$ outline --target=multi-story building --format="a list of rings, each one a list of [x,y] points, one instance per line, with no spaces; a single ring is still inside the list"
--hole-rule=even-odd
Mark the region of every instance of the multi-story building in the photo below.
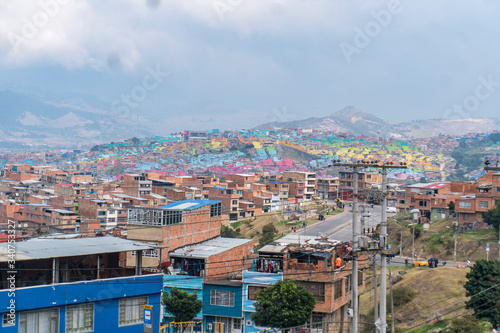
[[[331,199],[336,199],[339,195],[339,178],[337,177],[324,177],[322,178],[318,178],[317,183],[317,196],[318,196],[324,200]]]
[[[124,269],[120,264],[120,253],[134,250],[138,252],[151,250],[150,245],[112,237],[94,237],[75,239],[42,239],[30,240],[14,243],[18,253],[15,261],[18,269],[11,267],[11,259],[7,254],[12,244],[4,243],[0,244],[0,303],[4,305],[0,309],[2,320],[2,333],[27,332],[131,332],[142,331],[144,326],[144,305],[150,305],[152,310],[152,328],[154,332],[160,332],[161,294],[163,287],[163,274],[143,275],[140,266],[130,269]]]
[[[135,174],[126,174],[122,177],[123,182],[121,186],[124,193],[131,196],[140,197],[151,194],[152,186],[152,181],[148,179],[143,175]]]
[[[292,171],[284,171],[283,174],[283,180],[289,183],[299,182],[304,185],[303,200],[306,201],[310,201],[316,192],[316,173],[312,172]]]
[[[142,241],[158,245],[158,250],[144,255],[143,262],[143,266],[147,267],[156,268],[159,263],[168,260],[168,256],[169,252],[181,247],[202,242],[211,239],[220,235],[220,230],[222,222],[222,209],[220,201],[200,200],[186,200],[175,202],[159,207],[130,207],[128,212],[127,239]],[[127,256],[127,266],[134,265],[136,258],[132,255]]]
[[[369,200],[371,190],[376,189],[380,190],[381,186],[382,178],[382,174],[378,172],[358,172],[358,192],[361,198],[365,198]],[[344,200],[352,200],[353,188],[354,185],[353,172],[345,171],[339,171],[339,197]]]

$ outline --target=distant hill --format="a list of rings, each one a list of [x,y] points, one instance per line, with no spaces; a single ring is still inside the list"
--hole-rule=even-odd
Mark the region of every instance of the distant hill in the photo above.
[[[313,117],[302,120],[298,120],[282,122],[273,122],[262,124],[253,129],[263,129],[271,127],[297,129],[304,129],[309,128],[361,136],[379,136],[401,138],[420,138],[436,136],[440,134],[453,136],[462,135],[469,133],[480,133],[491,132],[500,130],[500,119],[475,118],[453,119],[440,119],[424,120],[405,122],[389,122],[379,118],[369,113],[364,112],[352,106],[348,106],[330,115],[322,118]]]
[[[46,146],[59,146],[64,147],[73,146],[90,145],[101,142],[111,141],[133,136],[146,136],[151,134],[147,128],[137,121],[136,116],[130,113],[126,114],[111,110],[111,105],[90,96],[61,95],[49,96],[27,92],[6,91],[0,91],[0,115],[2,119],[0,123],[0,142],[23,144],[27,147]]]

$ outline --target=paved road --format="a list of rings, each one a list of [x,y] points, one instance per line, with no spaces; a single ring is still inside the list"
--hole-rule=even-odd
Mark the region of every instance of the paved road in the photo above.
[[[302,228],[295,233],[291,233],[277,240],[278,242],[285,243],[301,243],[309,239],[327,235],[330,239],[334,239],[342,241],[352,241],[352,208],[347,206],[344,213],[329,217],[324,221],[311,225],[306,228]],[[369,205],[364,211],[373,215],[371,218],[365,218],[365,228],[374,228],[381,219],[381,206],[375,205],[373,209]],[[394,214],[388,214],[389,216]]]

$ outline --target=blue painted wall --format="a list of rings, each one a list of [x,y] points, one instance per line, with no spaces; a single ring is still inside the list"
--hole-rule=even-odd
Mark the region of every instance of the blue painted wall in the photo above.
[[[143,324],[119,327],[119,300],[124,298],[144,296],[148,296],[148,304],[153,305],[153,331],[159,332],[161,294],[163,287],[163,275],[159,274],[99,280],[83,281],[72,283],[66,283],[20,288],[15,289],[16,326],[10,327],[2,327],[1,331],[7,333],[18,332],[19,314],[24,311],[33,311],[51,308],[59,308],[59,332],[65,333],[66,305],[75,305],[90,302],[94,302],[94,332],[143,332]],[[11,297],[8,290],[0,290],[0,304],[10,304]],[[7,308],[3,306],[0,309],[0,314],[8,312]]]
[[[245,333],[250,333],[260,331],[266,329],[265,327],[256,326],[251,317],[251,314],[256,311],[254,305],[256,301],[248,299],[248,286],[267,286],[275,283],[283,279],[282,273],[277,274],[273,273],[258,272],[248,271],[243,271],[243,301],[244,321],[242,324]]]
[[[164,275],[163,282],[165,295],[174,287],[176,287],[179,289],[184,290],[191,294],[196,292],[198,296],[198,299],[203,301],[203,277],[199,277],[178,275]],[[173,316],[164,309],[164,315],[166,322],[171,322],[167,317]],[[203,320],[203,308],[194,319]]]
[[[203,305],[204,303],[203,314],[208,321],[208,316],[218,316],[229,317],[242,318],[242,286],[235,286],[219,285],[205,284],[203,294]],[[211,290],[221,290],[230,291],[234,292],[234,306],[230,307],[228,306],[219,306],[210,304],[210,300]]]

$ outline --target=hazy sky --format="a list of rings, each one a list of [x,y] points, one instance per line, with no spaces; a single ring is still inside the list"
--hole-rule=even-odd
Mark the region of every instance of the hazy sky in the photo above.
[[[135,113],[173,124],[183,124],[185,128],[217,127],[220,122],[228,122],[239,128],[275,120],[286,120],[328,115],[350,104],[386,120],[471,117],[497,117],[500,98],[500,42],[500,2],[492,0],[464,1],[446,1],[260,0],[117,0],[113,1],[91,0],[5,0],[0,2],[0,89],[25,89],[49,93],[76,92],[96,96],[110,104],[110,110],[125,106]]]

